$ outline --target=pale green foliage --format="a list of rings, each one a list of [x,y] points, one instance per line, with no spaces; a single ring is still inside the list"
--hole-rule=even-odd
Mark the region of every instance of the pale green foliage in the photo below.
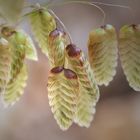
[[[95,113],[95,106],[99,98],[99,90],[94,78],[94,76],[91,69],[88,61],[85,57],[83,53],[80,49],[76,48],[77,47],[73,45],[69,45],[66,49],[66,54],[68,63],[68,67],[69,67],[77,74],[79,82],[80,88],[79,92],[79,96],[78,100],[76,113],[75,116],[75,120],[74,120],[77,124],[81,126],[88,127],[90,126],[92,119],[93,121],[93,116]]]
[[[64,51],[66,44],[67,46],[67,41],[65,33],[57,29],[56,29],[50,33],[49,38],[49,42],[48,53],[48,57],[51,67],[64,66],[65,60]]]
[[[11,47],[7,40],[3,39],[5,38],[0,38],[0,94],[4,94],[5,88],[10,78],[11,62],[11,52],[10,47]]]
[[[126,25],[121,28],[119,36],[119,48],[121,63],[126,77],[128,81],[130,86],[135,90],[138,91],[140,91],[140,25]]]
[[[118,44],[117,37],[115,29],[112,25],[106,25],[102,27],[94,30],[92,31],[91,32],[89,36],[88,46],[89,60],[95,76],[96,81],[98,85],[105,85],[105,86],[109,85],[109,82],[112,81],[112,80],[116,73],[117,60],[118,56],[118,51],[117,46]]]
[[[20,71],[20,72],[17,76],[16,78],[11,78],[11,80],[9,81],[5,90],[5,92],[2,97],[3,101],[3,102],[5,106],[14,105],[14,103],[15,103],[19,100],[21,96],[24,92],[24,89],[26,85],[27,81],[27,77],[28,77],[27,73],[27,69],[25,64],[24,64]]]
[[[56,29],[56,22],[53,16],[49,13],[47,9],[41,8],[39,9],[34,9],[32,13],[29,14],[29,16],[31,23],[32,29],[36,38],[37,42],[38,42],[41,49],[43,53],[45,53],[48,57],[48,39],[50,32],[51,32]]]
[[[49,103],[51,107],[51,109],[58,124],[62,130],[66,130],[70,127],[73,122],[75,114],[77,101],[78,97],[78,89],[79,91],[78,84],[78,80],[76,74],[70,70],[66,69],[63,69],[63,67],[58,67],[51,70],[48,80],[48,93]]]

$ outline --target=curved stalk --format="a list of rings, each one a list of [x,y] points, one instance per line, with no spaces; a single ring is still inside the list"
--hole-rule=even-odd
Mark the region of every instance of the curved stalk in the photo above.
[[[53,4],[50,4],[46,6],[50,8],[53,7],[60,6],[70,4],[77,4],[75,3],[80,4],[81,4],[93,6],[97,8],[103,15],[102,25],[103,24],[104,24],[106,17],[106,15],[103,9],[98,6],[92,2],[88,1],[67,1],[65,2]]]
[[[71,44],[73,42],[72,38],[68,30],[64,24],[53,11],[49,9],[48,11],[53,15],[58,22],[59,22],[63,29],[68,35],[70,42]]]

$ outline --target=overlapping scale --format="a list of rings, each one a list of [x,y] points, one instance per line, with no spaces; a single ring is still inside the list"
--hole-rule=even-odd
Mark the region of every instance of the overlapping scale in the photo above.
[[[0,94],[4,94],[5,90],[5,89],[10,78],[11,64],[12,59],[11,56],[11,47],[8,41],[3,38],[0,38]]]
[[[6,86],[5,92],[2,97],[4,105],[5,105],[5,107],[12,105],[13,105],[20,99],[22,94],[24,93],[24,89],[27,83],[27,79],[28,77],[26,65],[24,64],[20,72],[15,79],[11,79],[8,83],[7,88]]]

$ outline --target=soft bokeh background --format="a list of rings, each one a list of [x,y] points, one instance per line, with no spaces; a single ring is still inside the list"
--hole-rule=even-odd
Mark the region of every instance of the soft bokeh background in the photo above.
[[[0,140],[86,140],[140,140],[140,93],[134,91],[129,87],[124,75],[120,66],[120,61],[117,70],[117,74],[114,79],[108,87],[100,87],[101,94],[101,98],[97,106],[97,112],[93,121],[90,128],[81,128],[76,125],[72,125],[72,126],[67,132],[62,132],[57,125],[54,119],[48,104],[47,91],[47,80],[49,67],[48,60],[41,52],[39,48],[38,50],[39,61],[35,62],[27,61],[29,74],[28,85],[25,90],[25,94],[24,94],[19,102],[12,107],[5,109],[1,103],[0,106]],[[64,6],[58,7],[53,9],[54,11],[67,27],[71,34],[74,41],[77,46],[82,48],[85,53],[87,53],[87,42],[89,31],[95,28],[100,26],[102,19],[102,15],[99,10],[92,6],[83,5],[77,4],[71,4]],[[97,0],[100,2],[116,4],[125,5],[131,6],[133,10],[134,15],[127,9],[116,7],[101,6],[104,10],[107,16],[105,23],[109,23],[114,25],[118,30],[122,25],[127,24],[136,23],[140,23],[140,0]],[[26,31],[30,33],[30,29],[27,25],[27,20],[21,25]],[[38,0],[29,0],[34,3]],[[53,0],[57,2],[57,0]]]

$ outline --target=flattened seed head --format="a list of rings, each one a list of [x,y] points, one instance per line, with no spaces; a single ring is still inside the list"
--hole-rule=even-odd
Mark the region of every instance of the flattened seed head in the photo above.
[[[106,29],[107,25],[102,25],[101,27],[102,29]]]
[[[129,26],[135,29],[137,28],[137,25],[136,24],[132,24]]]
[[[103,34],[107,34],[106,33],[110,35],[110,36],[114,36],[115,29],[112,25],[108,24],[102,26],[99,28],[103,30]]]
[[[15,32],[15,31],[12,27],[8,27],[6,26],[2,28],[1,31],[2,35],[6,36],[4,37],[9,37],[13,35]]]
[[[54,38],[58,37],[59,36],[65,36],[67,34],[65,32],[61,30],[56,28],[56,29],[52,31],[49,35],[49,37],[53,39]]]
[[[68,54],[68,56],[73,57],[75,57],[80,56],[81,52],[81,49],[77,48],[76,45],[72,44],[69,44],[66,48],[66,50]]]
[[[69,69],[64,69],[64,74],[66,78],[71,79],[77,79],[77,77],[76,73]]]
[[[134,31],[135,30],[140,30],[140,25],[133,24],[129,26],[132,27]]]
[[[57,74],[63,71],[64,69],[64,67],[60,66],[58,67],[54,67],[56,68],[51,69],[51,73]]]

